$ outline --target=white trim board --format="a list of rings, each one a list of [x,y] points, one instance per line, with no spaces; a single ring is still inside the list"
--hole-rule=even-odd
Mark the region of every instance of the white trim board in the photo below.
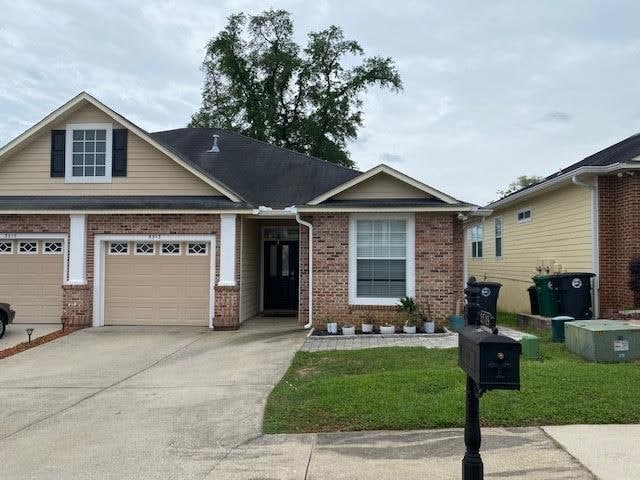
[[[458,200],[405,174],[394,169],[384,164],[381,164],[354,178],[334,188],[307,202],[308,205],[317,205],[340,193],[353,187],[380,173],[386,174],[424,192],[429,195],[441,200],[450,205],[457,204],[461,204]]]
[[[93,327],[99,327],[104,326],[104,316],[105,262],[105,245],[109,242],[130,242],[143,241],[166,242],[194,242],[209,243],[210,263],[209,293],[210,292],[208,325],[212,330],[215,313],[215,283],[216,265],[215,261],[216,255],[216,235],[168,235],[158,234],[136,235],[102,234],[94,236],[94,277],[93,300]]]

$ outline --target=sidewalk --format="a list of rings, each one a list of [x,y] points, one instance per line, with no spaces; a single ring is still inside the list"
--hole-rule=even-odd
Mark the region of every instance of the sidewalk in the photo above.
[[[576,458],[586,467],[601,480],[637,480],[640,476],[640,456],[637,449],[640,445],[640,425],[569,425],[561,426],[543,427],[543,430],[570,454]]]
[[[284,435],[266,435],[243,444],[232,450],[210,473],[208,479],[348,480],[419,480],[460,479],[461,461],[464,451],[463,431],[459,429],[435,430],[398,432],[393,431]],[[483,428],[482,452],[486,479],[512,479],[545,480],[565,479],[580,480],[595,478],[538,427],[525,428]]]

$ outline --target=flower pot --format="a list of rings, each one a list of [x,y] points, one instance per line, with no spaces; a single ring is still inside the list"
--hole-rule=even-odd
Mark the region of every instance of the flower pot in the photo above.
[[[328,323],[327,324],[327,332],[330,334],[337,334],[338,332],[337,322],[330,322]]]
[[[373,328],[374,328],[373,324],[362,323],[361,327],[362,329],[362,333],[373,333]]]
[[[435,331],[435,322],[433,321],[429,322],[429,321],[425,322],[424,321],[423,328],[424,332],[429,334],[433,334]]]
[[[391,325],[392,326],[387,326],[381,325],[379,328],[380,334],[394,334],[395,332],[395,326]]]
[[[346,336],[351,336],[355,335],[355,327],[351,326],[348,327],[344,326],[342,328],[342,334]]]
[[[405,334],[415,334],[416,332],[416,326],[408,326],[406,325],[402,327]]]

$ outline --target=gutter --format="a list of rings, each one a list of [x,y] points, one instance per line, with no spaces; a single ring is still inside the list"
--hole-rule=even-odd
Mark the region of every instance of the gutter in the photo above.
[[[599,277],[600,273],[599,268],[599,213],[598,190],[597,176],[594,180],[594,183],[588,183],[580,180],[578,175],[574,175],[570,178],[573,184],[591,190],[592,220],[592,270],[595,275],[593,282],[593,302],[594,318],[599,318]]]
[[[608,174],[620,170],[640,170],[640,163],[617,163],[606,166],[584,166],[574,170],[569,171],[554,178],[520,191],[486,206],[486,208],[498,208],[525,197],[533,193],[538,192],[554,185],[561,183],[578,176],[588,174]]]
[[[295,212],[296,221],[300,224],[308,228],[308,305],[308,312],[309,318],[307,324],[303,325],[305,329],[310,329],[313,325],[313,226],[312,224],[301,219],[300,214],[294,207],[290,207],[292,212]]]

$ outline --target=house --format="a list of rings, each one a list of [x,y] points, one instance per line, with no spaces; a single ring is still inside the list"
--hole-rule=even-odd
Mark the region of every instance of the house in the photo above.
[[[640,253],[640,135],[635,135],[602,150],[547,177],[538,183],[522,189],[486,206],[483,217],[470,218],[465,225],[465,275],[502,283],[498,309],[515,312],[530,312],[527,288],[532,284],[531,277],[539,273],[566,271],[592,272],[596,274],[593,283],[594,315],[601,317],[618,317],[621,311],[635,308],[633,295],[628,286],[628,261]]]
[[[384,165],[362,173],[220,129],[182,129],[148,133],[86,93],[81,93],[0,149],[0,300],[11,303],[16,311],[16,322],[64,322],[69,325],[199,325],[231,330],[257,314],[297,314],[301,324],[322,326],[328,317],[353,324],[369,314],[379,321],[401,321],[395,309],[398,297],[412,295],[441,319],[451,312],[463,286],[463,227],[459,214],[471,215],[478,209]]]

